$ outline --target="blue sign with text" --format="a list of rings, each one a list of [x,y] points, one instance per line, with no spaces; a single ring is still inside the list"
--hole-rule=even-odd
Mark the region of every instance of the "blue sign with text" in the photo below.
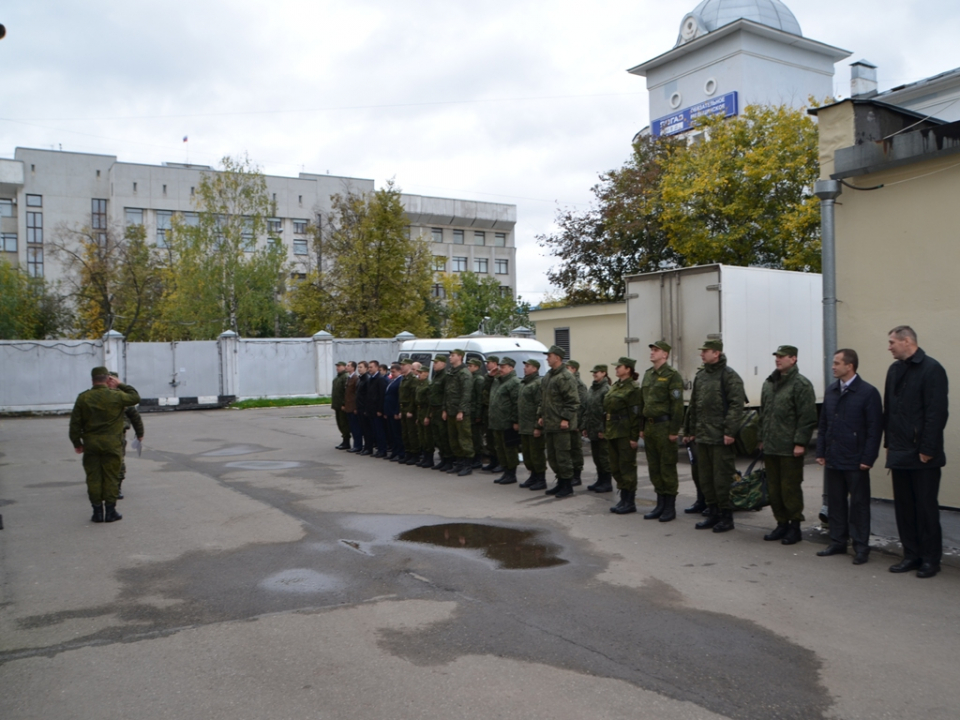
[[[652,121],[651,126],[652,135],[656,137],[674,135],[689,130],[695,126],[697,120],[704,117],[720,116],[729,117],[738,115],[738,92],[734,92],[705,101],[662,118]]]

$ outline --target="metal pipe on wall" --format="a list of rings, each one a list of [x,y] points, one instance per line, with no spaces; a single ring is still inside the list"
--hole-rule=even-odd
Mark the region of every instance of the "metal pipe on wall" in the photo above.
[[[842,193],[842,184],[836,180],[820,180],[815,182],[814,193],[821,201],[821,237],[823,300],[823,356],[824,388],[828,387],[832,380],[832,359],[838,348],[837,327],[835,216],[835,199]]]

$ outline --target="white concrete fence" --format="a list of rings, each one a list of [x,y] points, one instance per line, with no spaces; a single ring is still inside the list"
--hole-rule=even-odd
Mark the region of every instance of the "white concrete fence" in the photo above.
[[[310,338],[244,339],[229,330],[214,341],[150,342],[127,342],[121,334],[111,330],[100,340],[0,341],[0,413],[33,412],[60,412],[71,409],[78,393],[90,386],[90,370],[100,364],[115,372],[141,394],[141,409],[182,409],[221,406],[236,399],[329,396],[337,361],[377,360],[384,363],[397,359],[400,339],[339,339],[323,331]]]

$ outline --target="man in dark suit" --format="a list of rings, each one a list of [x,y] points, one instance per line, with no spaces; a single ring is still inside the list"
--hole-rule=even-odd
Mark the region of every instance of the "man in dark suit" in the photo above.
[[[824,469],[828,498],[830,545],[816,554],[822,557],[847,553],[848,539],[852,538],[855,555],[853,563],[859,565],[867,562],[869,554],[870,514],[870,471],[878,456],[882,438],[883,410],[879,391],[858,376],[858,354],[850,349],[841,349],[834,355],[832,369],[835,380],[826,390],[819,421],[816,456],[818,462]]]
[[[384,402],[384,418],[387,426],[391,451],[388,457],[390,462],[406,461],[405,449],[402,440],[402,428],[400,399],[399,390],[404,377],[399,363],[393,363],[387,381]]]
[[[347,451],[355,454],[362,452],[362,424],[357,404],[357,395],[359,376],[356,362],[351,361],[347,363],[348,378],[346,383],[344,407],[353,440],[353,447]]]
[[[895,359],[887,374],[884,397],[885,446],[887,450],[886,467],[892,470],[894,502],[898,530],[904,551],[904,560],[890,567],[890,572],[901,573],[916,569],[918,578],[931,578],[939,572],[942,552],[942,534],[939,515],[938,495],[942,469],[946,461],[944,450],[944,430],[948,416],[948,382],[946,373],[942,366],[918,347],[916,332],[908,326],[897,326],[888,335],[889,350]]]
[[[368,398],[370,386],[370,380],[366,361],[360,361],[357,366],[358,378],[356,397],[356,411],[360,423],[362,439],[362,448],[361,455],[369,455],[373,454],[374,439],[373,426],[368,415]]]
[[[377,451],[373,457],[382,458],[387,457],[387,435],[386,422],[384,414],[384,403],[386,384],[386,377],[380,373],[380,363],[374,359],[368,362],[369,371],[368,378],[368,387],[366,407],[366,413],[371,426],[371,440],[376,446]]]

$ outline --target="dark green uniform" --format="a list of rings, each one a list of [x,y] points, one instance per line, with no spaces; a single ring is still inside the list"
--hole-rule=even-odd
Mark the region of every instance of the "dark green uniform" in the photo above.
[[[637,451],[631,444],[639,441],[640,425],[639,407],[640,403],[640,386],[633,378],[619,379],[604,395],[603,404],[606,415],[606,424],[604,433],[607,440],[610,459],[610,467],[618,488],[622,491],[635,492],[637,487]]]
[[[401,420],[401,434],[404,451],[408,458],[420,454],[421,450],[417,422],[417,403],[416,392],[421,382],[416,374],[411,371],[401,381],[398,392]]]
[[[675,497],[678,493],[678,474],[677,470],[678,454],[676,439],[683,421],[684,412],[682,375],[665,362],[658,370],[653,367],[647,368],[641,383],[640,413],[643,424],[644,445],[651,482],[658,495]]]
[[[541,400],[541,379],[538,373],[533,373],[522,378],[518,396],[518,415],[521,439],[521,446],[524,464],[528,471],[535,474],[545,473],[546,469],[545,440],[544,433],[537,425],[538,415],[537,415]],[[540,432],[537,437],[534,432]]]
[[[471,407],[473,411],[471,426],[472,436],[473,454],[477,460],[482,455],[485,430],[482,399],[486,382],[486,377],[479,369],[471,373],[473,391],[471,403]]]
[[[572,481],[574,475],[571,442],[574,432],[579,436],[577,425],[580,403],[576,378],[568,370],[564,364],[557,368],[551,368],[541,380],[541,400],[539,415],[545,435],[545,441],[548,463],[561,481]],[[560,423],[566,419],[568,428],[562,428]]]
[[[579,399],[580,407],[577,420],[577,430],[571,431],[571,455],[575,478],[579,478],[585,464],[583,450],[581,429],[583,426],[583,420],[588,392],[587,388],[581,379],[578,370],[571,373],[574,377],[576,384]]]
[[[439,451],[441,459],[445,461],[453,459],[446,422],[442,419],[445,389],[448,378],[449,366],[434,374],[433,380],[430,385],[430,425],[433,434],[434,442]]]
[[[462,364],[458,367],[448,366],[444,394],[443,408],[447,415],[446,423],[451,451],[456,458],[463,461],[473,458],[472,417],[473,377],[466,365]],[[462,420],[457,419],[458,413],[462,413]]]
[[[508,375],[499,375],[493,386],[490,397],[489,425],[495,435],[497,457],[502,467],[509,472],[515,470],[519,464],[518,454],[520,441],[519,431],[514,429],[515,425],[519,426],[519,398],[521,383],[515,372],[511,371]]]
[[[742,380],[736,372],[727,366],[726,356],[722,353],[717,363],[702,366],[695,377],[683,434],[695,437],[699,482],[707,503],[722,510],[732,510],[729,498],[729,489],[736,476],[734,445],[724,445],[724,436],[734,437],[742,422],[746,400]]]
[[[415,391],[417,411],[416,417],[418,434],[418,443],[422,452],[426,454],[428,460],[434,451],[434,439],[429,425],[424,424],[424,420],[430,417],[430,384],[429,380],[420,380],[418,377],[418,384]]]
[[[95,506],[104,503],[115,506],[119,489],[118,483],[122,459],[122,439],[124,428],[125,408],[138,404],[140,400],[139,393],[132,387],[121,383],[117,389],[101,386],[96,386],[80,394],[77,398],[71,415],[69,436],[74,448],[83,448],[83,466],[85,471],[90,502]]]
[[[338,429],[342,437],[342,444],[348,447],[350,446],[351,435],[349,421],[347,414],[343,409],[346,399],[346,388],[348,377],[347,371],[345,369],[338,372],[332,382],[331,393],[331,405],[335,412],[335,416]]]
[[[798,372],[795,365],[783,375],[777,370],[763,383],[760,413],[760,438],[763,443],[764,462],[768,481],[770,504],[778,524],[804,520],[802,486],[804,456],[794,457],[794,446],[806,447],[810,442],[817,420],[815,392],[810,381]]]
[[[127,445],[127,430],[134,428],[135,437],[140,438],[144,436],[145,429],[139,412],[133,405],[124,409],[124,426],[122,446],[122,459],[119,477],[118,478],[118,495],[123,481],[125,478],[126,467],[125,462],[125,452]]]
[[[603,402],[604,397],[611,387],[609,380],[605,379],[599,382],[595,381],[589,389],[585,401],[581,427],[584,434],[590,442],[592,456],[598,475],[606,476],[610,471],[610,467],[608,443],[606,439],[599,436],[605,435],[605,412]]]
[[[493,432],[489,427],[489,412],[490,394],[495,381],[499,373],[499,367],[493,372],[487,374],[484,379],[484,386],[481,398],[482,416],[482,421],[484,430],[485,448],[486,453],[490,456],[491,463],[495,466],[496,453]]]

